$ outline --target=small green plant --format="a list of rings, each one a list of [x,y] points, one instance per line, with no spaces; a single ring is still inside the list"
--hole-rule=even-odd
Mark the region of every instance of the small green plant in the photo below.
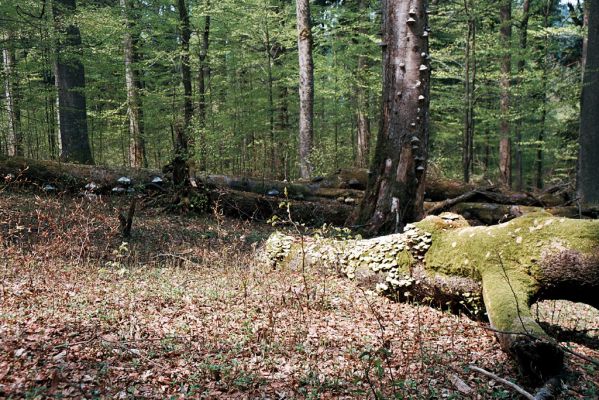
[[[128,271],[124,268],[125,266],[125,261],[129,258],[130,254],[129,246],[128,242],[122,242],[118,248],[114,249],[112,253],[114,257],[114,260],[108,261],[105,265],[109,268],[118,269],[119,275],[123,275]]]

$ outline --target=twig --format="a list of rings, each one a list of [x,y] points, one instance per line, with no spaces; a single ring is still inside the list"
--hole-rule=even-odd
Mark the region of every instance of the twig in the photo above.
[[[518,332],[504,331],[493,328],[493,327],[488,326],[486,327],[482,327],[486,330],[501,334],[510,335],[517,335],[526,336],[532,339],[540,340],[544,340],[548,341],[561,349],[566,352],[574,356],[598,366],[599,366],[599,360],[593,358],[576,352],[561,344],[554,340],[549,340],[552,338],[541,338],[531,334],[527,332]]]
[[[469,365],[469,369],[480,373],[514,390],[529,400],[535,400],[534,396],[519,386],[488,371],[473,365]]]

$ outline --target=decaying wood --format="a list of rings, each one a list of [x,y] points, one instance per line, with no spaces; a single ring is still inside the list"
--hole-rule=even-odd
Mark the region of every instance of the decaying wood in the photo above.
[[[132,198],[130,206],[127,212],[123,211],[119,212],[118,218],[120,223],[120,227],[122,236],[125,240],[131,236],[131,232],[133,220],[136,208],[136,198]]]
[[[534,396],[521,387],[511,382],[506,379],[500,377],[484,369],[472,365],[468,367],[470,370],[475,371],[484,375],[510,388],[514,390],[525,398],[529,400],[535,400]]]
[[[599,308],[599,297],[595,296],[599,288],[599,220],[578,220],[556,217],[546,212],[529,214],[495,226],[471,226],[460,216],[448,213],[429,217],[418,223],[408,226],[404,233],[363,240],[338,241],[330,239],[305,238],[301,240],[275,232],[266,243],[264,255],[274,266],[296,268],[300,265],[307,267],[333,268],[349,278],[394,298],[417,298],[444,307],[461,307],[472,315],[487,315],[503,349],[511,354],[525,375],[542,382],[562,372],[564,353],[534,319],[529,306],[538,299],[563,299],[586,303]]]
[[[360,189],[365,186],[369,172],[364,169],[342,169],[329,176],[315,179],[309,183],[279,181],[263,179],[220,175],[200,175],[195,178],[198,184],[207,186],[213,193],[210,197],[214,200],[219,199],[227,214],[246,217],[253,216],[261,220],[268,220],[278,208],[279,204],[289,199],[296,210],[296,222],[319,223],[326,222],[343,226],[355,205],[361,201],[364,192]],[[442,179],[431,173],[426,196],[442,200],[425,202],[425,209],[429,215],[445,211],[450,211],[464,215],[467,219],[484,224],[503,222],[524,214],[541,210],[540,206],[564,203],[564,197],[558,189],[536,196],[524,193],[512,193],[492,187],[476,188],[472,185],[446,179]],[[103,167],[16,158],[0,158],[0,178],[14,176],[16,181],[31,183],[41,187],[48,183],[56,186],[57,190],[75,193],[83,191],[86,185],[92,182],[96,184],[95,193],[108,193],[114,188],[119,177],[126,176],[132,179],[132,185],[138,190],[143,188],[164,191],[169,187],[167,182],[158,185],[150,183],[154,177],[160,176],[167,181],[173,171],[162,171],[146,169]],[[557,216],[599,218],[599,209],[590,207],[579,209],[575,206],[547,208],[549,212]]]
[[[320,226],[325,223],[342,226],[353,207],[333,200],[307,201],[286,201],[280,198],[233,190],[211,191],[211,202],[216,210],[230,216],[261,221],[269,220],[276,215],[280,220],[287,221],[291,215],[292,221],[305,223],[312,226]],[[289,214],[287,209],[289,203]]]
[[[147,169],[139,169],[120,167],[102,167],[79,164],[62,163],[53,161],[40,161],[22,158],[4,158],[0,157],[0,179],[8,183],[12,177],[20,182],[31,183],[39,185],[50,184],[56,186],[59,191],[78,192],[84,189],[86,185],[93,182],[98,186],[96,191],[100,193],[109,191],[117,185],[117,180],[123,176],[131,178],[133,185],[150,183],[154,177],[162,175],[160,171]]]
[[[461,215],[470,220],[476,220],[483,224],[490,225],[500,222],[504,222],[523,215],[538,212],[545,211],[555,216],[570,218],[599,218],[599,207],[588,206],[580,208],[575,206],[555,207],[546,207],[548,208],[516,205],[489,203],[460,202],[447,208],[450,211]],[[430,215],[435,213],[427,208],[433,204],[433,209],[437,207],[435,202],[430,204],[425,204],[425,209],[429,210]]]

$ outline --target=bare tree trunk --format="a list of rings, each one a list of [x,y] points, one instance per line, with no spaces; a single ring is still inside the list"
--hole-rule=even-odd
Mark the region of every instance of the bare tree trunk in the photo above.
[[[522,82],[524,79],[524,73],[526,64],[525,59],[525,52],[527,48],[527,34],[529,18],[530,0],[524,0],[523,7],[523,13],[522,20],[520,24],[520,36],[519,45],[521,54],[519,55],[518,66],[519,81]],[[520,114],[516,129],[515,138],[515,158],[516,180],[516,190],[521,191],[524,185],[523,178],[522,140],[523,120],[523,116]]]
[[[500,110],[501,114],[500,127],[499,164],[500,179],[501,183],[507,186],[511,186],[511,148],[510,125],[510,94],[511,64],[512,12],[511,0],[502,0],[500,7],[500,19],[501,23],[500,32],[500,38],[503,48],[503,53],[501,65],[501,76],[500,85],[501,89],[500,102]]]
[[[544,38],[543,51],[544,52],[542,64],[542,92],[541,90],[542,101],[541,116],[537,138],[535,165],[535,185],[537,189],[543,189],[544,148],[544,142],[546,125],[547,107],[548,100],[547,95],[547,87],[549,68],[549,35],[546,31]],[[550,27],[549,19],[552,9],[552,3],[548,0],[544,9],[544,28],[546,29]]]
[[[9,156],[23,156],[20,106],[20,90],[16,68],[16,58],[14,49],[10,47],[13,45],[10,35],[6,35],[6,45],[3,51],[3,64],[5,84],[5,99],[8,122],[8,130],[6,138],[7,152]]]
[[[465,102],[464,125],[464,131],[462,151],[463,151],[462,158],[463,176],[464,182],[468,183],[470,180],[470,174],[472,170],[473,156],[474,150],[473,146],[474,134],[474,107],[475,101],[474,97],[476,80],[476,21],[472,11],[473,4],[466,0],[465,3],[465,11],[468,16],[468,25],[465,55],[465,77],[464,84]]]
[[[428,39],[429,31],[426,10],[427,2],[423,0],[400,2],[384,0],[382,4],[383,16],[383,91],[382,115],[377,144],[371,170],[373,174],[369,180],[364,199],[352,221],[354,225],[363,225],[368,234],[375,234],[402,231],[405,223],[422,219],[428,142],[430,62],[428,52]]]
[[[288,97],[289,91],[284,82],[281,81],[279,91],[279,99],[277,131],[281,133],[286,137],[289,135],[289,106]],[[289,148],[288,139],[277,140],[277,177],[282,180],[288,178],[289,164],[288,166]]]
[[[581,62],[581,68],[584,81],[584,72],[586,67],[586,63],[588,48],[588,35],[583,35],[583,44]],[[586,30],[588,31],[589,21],[589,1],[584,1],[583,6],[583,19],[582,23],[583,31]]]
[[[199,55],[199,66],[198,87],[199,99],[198,110],[200,133],[200,170],[205,171],[207,168],[206,118],[207,103],[206,98],[207,86],[207,82],[210,78],[210,67],[207,60],[208,54],[211,18],[209,14],[204,17],[204,27],[202,33]],[[209,2],[206,3],[209,7]]]
[[[141,83],[139,73],[136,64],[139,60],[137,49],[138,36],[133,31],[134,18],[129,15],[132,8],[131,0],[120,0],[121,11],[125,25],[125,32],[123,41],[124,51],[125,71],[128,107],[130,144],[129,142],[129,157],[130,165],[134,167],[147,167],[147,160],[145,152],[143,114],[143,110],[141,96]]]
[[[366,77],[368,70],[368,66],[367,61],[364,56],[359,56],[357,66],[357,82],[356,89],[357,111],[357,131],[356,166],[360,168],[367,168],[370,160],[370,152],[371,130],[369,112],[369,94],[367,88],[367,81]],[[366,0],[360,0],[358,6],[358,12],[366,12],[368,6]],[[360,32],[364,34],[367,32]]]
[[[60,132],[61,156],[62,160],[89,164],[93,163],[93,159],[88,136],[85,88],[85,74],[84,67],[80,59],[82,42],[79,28],[66,20],[76,11],[76,0],[54,0],[53,7],[53,12],[56,29],[62,37],[57,41],[55,67],[55,82],[58,93],[58,123]]]
[[[579,152],[577,186],[579,199],[582,203],[599,204],[599,179],[597,179],[597,171],[599,171],[599,53],[599,5],[595,0],[588,3],[588,36],[586,60],[581,101],[581,116],[579,140]]]
[[[296,4],[297,20],[299,62],[299,71],[300,76],[299,83],[300,110],[299,123],[299,140],[300,174],[301,178],[306,179],[310,179],[312,172],[312,167],[310,158],[313,145],[313,119],[314,97],[314,84],[312,51],[313,39],[312,41],[311,22],[309,0],[297,0]]]
[[[189,131],[193,112],[191,75],[189,49],[191,33],[189,16],[185,0],[177,0],[177,7],[179,12],[180,24],[181,53],[180,57],[182,80],[184,91],[183,116],[183,121],[175,126],[175,157],[173,161],[173,181],[175,185],[180,186],[186,185],[189,177],[189,172],[188,161],[191,143]]]

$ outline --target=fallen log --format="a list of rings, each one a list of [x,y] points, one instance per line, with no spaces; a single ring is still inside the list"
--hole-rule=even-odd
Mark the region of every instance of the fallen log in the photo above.
[[[469,220],[474,220],[486,225],[491,225],[510,220],[526,214],[544,211],[556,216],[570,218],[589,218],[594,219],[599,218],[599,207],[587,206],[579,208],[575,206],[557,207],[547,207],[547,208],[527,206],[490,203],[461,202],[446,208],[450,211],[463,216]],[[438,207],[438,203],[425,203],[425,210],[431,214],[434,214],[434,209]]]
[[[10,158],[0,157],[0,177],[12,176],[19,177],[26,181],[40,185],[51,183],[60,191],[78,192],[87,184],[92,182],[98,186],[97,192],[107,192],[114,187],[118,178],[124,176],[131,178],[133,185],[150,183],[155,177],[166,178],[162,172],[157,170],[70,164],[51,161],[41,161],[15,157]],[[365,185],[369,173],[364,169],[343,169],[332,175],[308,183],[279,181],[256,178],[219,175],[200,175],[195,177],[198,182],[212,188],[228,188],[234,190],[297,200],[318,201],[322,199],[332,199],[349,204],[359,203],[365,193],[361,190]],[[433,202],[446,200],[458,198],[470,202],[488,202],[500,204],[513,204],[529,206],[550,206],[565,203],[563,197],[552,193],[536,196],[525,193],[515,193],[493,187],[476,188],[472,185],[449,179],[439,178],[437,174],[430,174],[427,178],[427,199]]]
[[[34,184],[40,186],[51,184],[59,191],[64,191],[74,193],[84,190],[86,185],[91,183],[95,184],[94,193],[110,192],[117,185],[118,178],[127,177],[131,179],[130,185],[145,184],[151,183],[154,178],[162,176],[160,171],[148,169],[138,169],[122,167],[102,167],[90,165],[64,163],[53,161],[44,161],[27,159],[19,157],[0,157],[0,182]]]
[[[408,226],[404,233],[363,240],[348,240],[344,241],[322,238],[297,238],[276,232],[266,242],[262,256],[277,268],[301,268],[316,267],[333,269],[363,285],[396,299],[416,299],[451,308],[461,308],[475,316],[487,315],[503,349],[513,356],[523,374],[542,383],[562,372],[564,352],[545,332],[533,317],[529,306],[539,299],[563,299],[586,303],[599,308],[599,225],[599,220],[576,220],[556,217],[548,213],[529,214],[499,225],[471,227],[465,219],[455,214],[446,213],[439,216],[431,216],[420,222]]]
[[[238,216],[253,216],[260,220],[267,220],[274,214],[280,214],[279,204],[290,198],[296,211],[295,221],[316,225],[326,222],[342,226],[356,203],[360,202],[364,192],[350,187],[357,187],[367,179],[367,170],[340,170],[337,174],[306,184],[220,175],[206,175],[196,177],[197,183],[207,185],[214,193],[209,197],[224,200],[228,191],[230,198],[224,203],[226,214]],[[127,189],[154,189],[164,191],[168,188],[167,179],[160,171],[148,169],[136,169],[120,167],[105,167],[62,163],[51,161],[39,161],[21,158],[0,158],[0,176],[8,184],[35,184],[41,189],[50,183],[59,192],[82,193],[88,184],[94,184],[93,193],[122,192],[124,188],[118,186],[117,181],[121,176],[132,179]],[[520,204],[534,203],[536,198],[526,194],[510,194],[492,187],[469,191],[448,200],[425,203],[425,209],[430,215],[448,210],[464,215],[467,219],[484,224],[492,224],[505,221],[530,212],[538,212],[540,208]],[[433,177],[429,187],[451,196],[473,187],[456,181]],[[599,210],[591,208],[581,209],[572,206],[550,208],[549,212],[557,216],[599,218]],[[157,178],[165,180],[159,184],[150,183]],[[232,189],[227,191],[222,188]]]
[[[325,223],[342,226],[353,207],[333,200],[305,201],[288,201],[279,198],[247,192],[231,190],[215,190],[210,192],[211,202],[214,208],[218,211],[229,216],[252,220],[263,221],[271,220],[275,216],[280,220],[304,223],[311,226],[320,226]]]

